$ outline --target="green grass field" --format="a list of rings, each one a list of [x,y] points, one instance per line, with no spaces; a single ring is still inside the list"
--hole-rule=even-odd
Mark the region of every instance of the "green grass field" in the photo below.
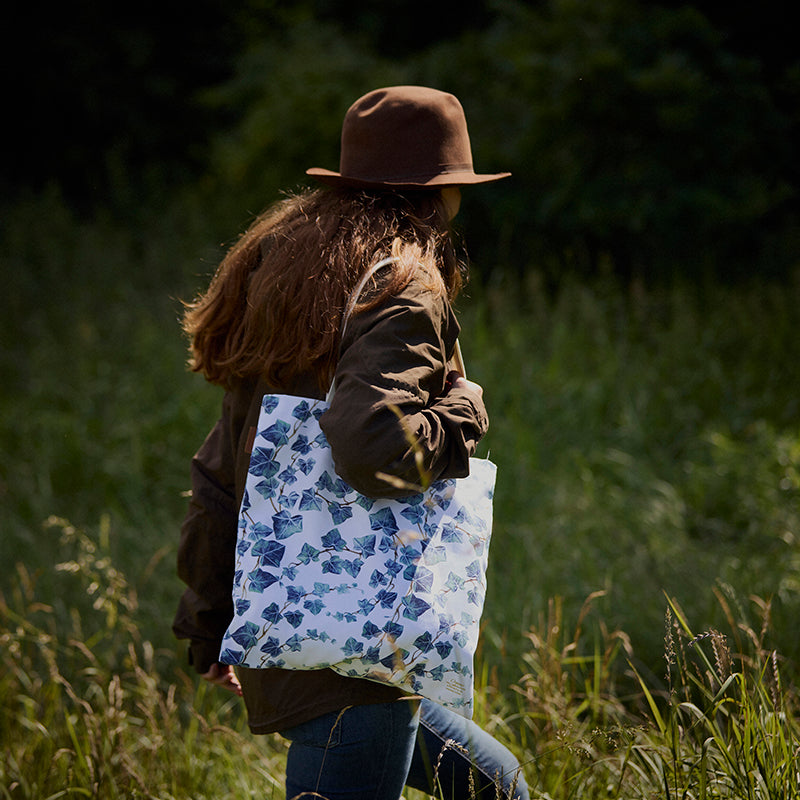
[[[474,285],[460,303],[462,343],[471,378],[484,385],[493,424],[482,450],[499,465],[488,599],[480,654],[477,718],[522,757],[534,798],[792,798],[800,796],[798,684],[800,591],[800,284],[619,289],[611,282],[565,283],[554,298],[543,294],[533,265],[523,285]],[[178,301],[200,287],[220,256],[196,211],[172,206],[145,211],[125,226],[110,220],[78,223],[54,195],[21,204],[4,215],[0,433],[0,698],[0,798],[144,798],[281,797],[283,743],[276,737],[250,737],[238,701],[203,687],[186,669],[183,649],[171,638],[170,620],[181,588],[173,572],[178,530],[186,501],[189,459],[216,417],[221,394],[185,370]]]

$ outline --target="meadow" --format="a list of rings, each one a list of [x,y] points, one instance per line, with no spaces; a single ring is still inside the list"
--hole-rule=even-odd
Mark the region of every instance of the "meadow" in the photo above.
[[[477,719],[521,756],[533,798],[792,798],[800,796],[800,728],[798,716],[800,561],[800,278],[777,285],[753,279],[733,285],[683,280],[657,287],[621,286],[609,277],[579,282],[565,278],[556,292],[545,291],[533,263],[523,277],[474,280],[459,305],[469,377],[483,384],[493,423],[481,451],[499,465],[488,595],[478,664]],[[217,416],[221,393],[186,371],[179,303],[203,285],[221,253],[202,212],[188,201],[143,207],[126,219],[79,220],[53,192],[8,208],[3,217],[0,421],[0,745],[0,798],[143,798],[280,797],[285,746],[278,737],[250,737],[238,700],[198,683],[169,627],[181,586],[173,573],[178,531],[186,503],[189,460]]]

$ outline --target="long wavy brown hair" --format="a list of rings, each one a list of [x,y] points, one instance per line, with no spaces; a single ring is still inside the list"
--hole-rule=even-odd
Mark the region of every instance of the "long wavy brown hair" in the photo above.
[[[185,306],[183,326],[190,339],[190,369],[202,373],[209,381],[227,387],[246,377],[263,376],[277,388],[310,369],[325,392],[335,371],[343,311],[361,276],[383,257],[395,256],[390,276],[355,306],[354,315],[381,302],[404,287],[415,274],[421,274],[428,285],[454,299],[461,287],[465,269],[453,246],[446,209],[438,191],[394,193],[320,189],[293,195],[271,207],[252,224],[225,255],[206,292]]]

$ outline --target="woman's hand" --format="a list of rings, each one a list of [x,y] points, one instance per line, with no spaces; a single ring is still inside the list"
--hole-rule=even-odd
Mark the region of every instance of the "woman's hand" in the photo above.
[[[448,374],[446,384],[446,391],[448,392],[453,388],[467,389],[476,393],[482,397],[483,393],[482,386],[463,377],[461,374],[454,370]]]
[[[242,697],[242,691],[241,686],[232,666],[218,663],[214,663],[207,672],[201,675],[202,678],[210,682],[236,694]]]

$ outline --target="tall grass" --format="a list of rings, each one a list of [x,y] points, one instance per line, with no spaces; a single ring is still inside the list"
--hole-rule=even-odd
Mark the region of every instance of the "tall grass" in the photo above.
[[[797,797],[797,619],[800,615],[800,400],[800,286],[692,287],[629,292],[606,282],[564,285],[554,298],[540,290],[534,266],[523,284],[473,286],[461,305],[462,340],[470,376],[484,385],[493,423],[484,448],[500,467],[487,603],[480,655],[477,719],[521,755],[534,796],[542,798]],[[5,211],[2,220],[3,311],[0,317],[0,564],[0,662],[1,797],[211,797],[233,788],[242,797],[279,797],[284,745],[275,737],[250,737],[238,702],[198,686],[168,628],[180,588],[173,565],[191,455],[215,420],[221,395],[185,371],[177,298],[193,294],[220,255],[201,213],[186,202],[145,209],[125,227],[112,220],[80,221],[51,193]]]

